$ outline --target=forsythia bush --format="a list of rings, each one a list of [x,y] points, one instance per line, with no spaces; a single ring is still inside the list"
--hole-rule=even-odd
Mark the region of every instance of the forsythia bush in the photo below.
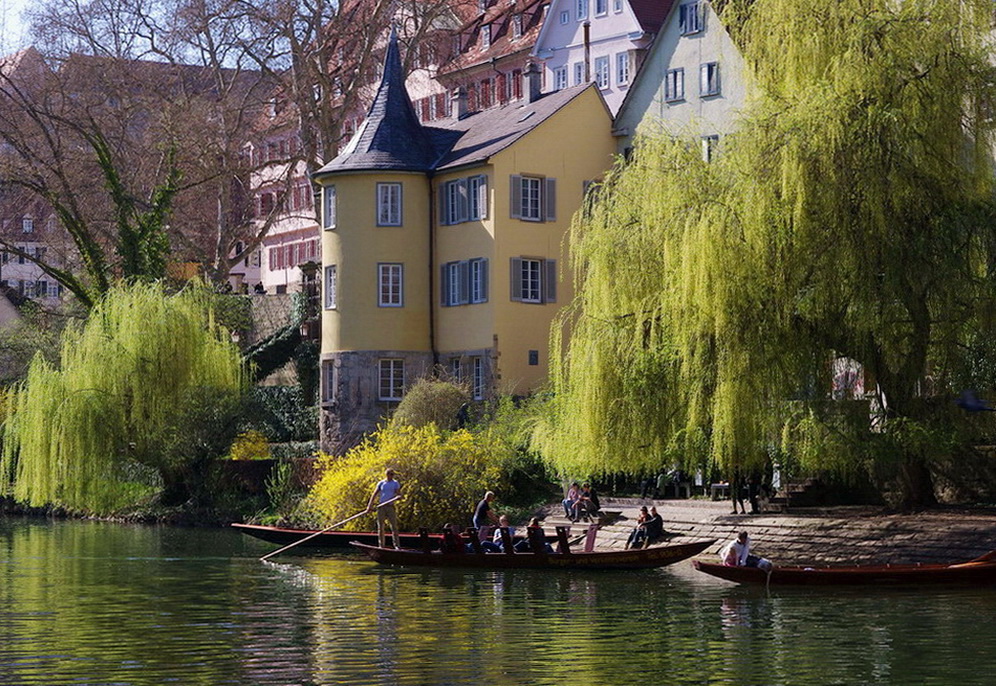
[[[417,427],[392,423],[340,458],[321,455],[316,466],[324,472],[305,500],[304,509],[327,526],[362,511],[366,506],[375,484],[383,478],[386,467],[392,467],[402,485],[402,499],[396,504],[401,530],[411,531],[423,526],[435,531],[448,521],[469,527],[474,508],[487,489],[495,491],[499,501],[508,485],[508,468],[515,456],[503,441],[495,440],[486,432],[475,434],[466,430],[442,431],[433,424]],[[374,514],[353,520],[343,528],[347,530],[368,530],[374,527]]]
[[[271,457],[269,443],[266,438],[261,432],[254,430],[249,430],[239,435],[232,444],[229,455],[232,460],[244,460],[267,459]]]

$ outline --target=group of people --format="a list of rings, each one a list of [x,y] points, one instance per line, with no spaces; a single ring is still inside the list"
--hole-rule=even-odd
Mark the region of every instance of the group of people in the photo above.
[[[599,512],[601,508],[596,490],[586,481],[579,487],[577,482],[572,482],[562,502],[564,508],[565,516],[573,522],[582,521],[588,521]]]
[[[649,512],[647,506],[642,506],[637,521],[637,525],[632,531],[626,543],[625,549],[640,548],[656,541],[665,535],[663,518],[658,512],[656,507],[651,507]]]
[[[747,514],[744,503],[745,499],[751,504],[751,514],[760,514],[761,510],[759,501],[762,489],[760,478],[756,473],[746,478],[743,474],[739,472],[735,474],[731,484],[731,498],[733,502],[733,508],[732,513],[737,515],[737,508],[739,504],[740,514]]]

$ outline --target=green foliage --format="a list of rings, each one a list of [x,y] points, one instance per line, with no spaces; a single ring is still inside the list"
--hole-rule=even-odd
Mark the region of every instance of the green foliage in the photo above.
[[[297,386],[260,386],[252,389],[246,418],[247,428],[256,429],[265,435],[270,442],[277,443],[310,441],[317,433],[317,408],[306,403],[301,389]]]
[[[442,429],[451,430],[457,427],[460,412],[471,400],[469,390],[466,386],[431,378],[423,378],[417,380],[406,392],[392,418],[397,423],[418,427],[433,423]]]
[[[982,1],[730,0],[723,19],[736,24],[755,96],[747,115],[712,163],[702,162],[695,145],[666,134],[642,138],[631,163],[609,173],[598,199],[575,218],[571,239],[578,295],[554,332],[551,349],[560,349],[564,330],[570,331],[566,355],[552,370],[557,399],[537,434],[537,442],[561,472],[651,468],[672,455],[687,463],[712,461],[728,470],[759,465],[778,441],[787,398],[819,399],[829,387],[828,362],[835,354],[856,360],[876,379],[883,423],[877,425],[908,504],[933,498],[924,469],[946,442],[938,431],[906,429],[936,423],[917,398],[927,389],[950,393],[952,380],[966,368],[966,352],[996,306],[991,153],[993,122],[983,108],[996,99],[988,50],[991,4]],[[841,421],[823,412],[812,414],[794,431],[810,444],[801,455],[812,463],[873,433],[867,422],[847,440],[837,439]],[[925,435],[940,442],[928,450]]]
[[[224,453],[235,434],[243,389],[243,374],[238,354],[226,331],[215,325],[204,292],[194,288],[168,296],[158,284],[136,284],[117,287],[92,309],[85,323],[68,327],[63,335],[59,367],[36,356],[25,380],[14,388],[14,411],[5,424],[0,489],[33,506],[52,504],[102,513],[121,505],[121,485],[133,464],[142,465],[159,473],[165,486],[183,492],[204,461]]]
[[[507,493],[510,466],[515,456],[502,441],[495,441],[485,432],[475,434],[463,429],[451,432],[442,431],[432,424],[416,427],[395,423],[378,431],[342,458],[321,455],[317,463],[322,475],[307,497],[304,508],[327,525],[364,510],[375,485],[382,478],[386,468],[393,467],[402,486],[404,499],[398,503],[399,525],[403,530],[414,530],[422,526],[434,529],[448,522],[468,523],[477,502],[487,490],[495,490],[500,504]],[[351,530],[370,529],[373,520],[373,515],[350,522]]]
[[[238,435],[229,452],[229,457],[234,460],[245,460],[270,459],[270,448],[269,443],[264,435],[258,431],[254,430],[249,430]]]

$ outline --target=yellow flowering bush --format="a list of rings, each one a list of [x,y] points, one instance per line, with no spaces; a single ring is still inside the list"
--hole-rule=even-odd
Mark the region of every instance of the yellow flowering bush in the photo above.
[[[270,448],[269,443],[265,436],[260,432],[255,430],[249,430],[239,435],[232,444],[229,455],[232,460],[245,460],[266,459],[270,458]]]
[[[376,483],[384,477],[385,468],[392,467],[402,485],[402,498],[396,505],[401,530],[412,531],[423,526],[435,531],[447,521],[469,526],[475,505],[487,490],[494,490],[500,500],[508,485],[508,468],[515,456],[504,442],[494,440],[485,432],[476,434],[466,430],[442,431],[432,424],[420,427],[392,423],[378,431],[343,457],[319,456],[316,467],[323,473],[307,496],[304,504],[305,512],[327,526],[364,510]],[[357,519],[344,526],[344,530],[368,530],[374,527],[375,518],[371,515]]]

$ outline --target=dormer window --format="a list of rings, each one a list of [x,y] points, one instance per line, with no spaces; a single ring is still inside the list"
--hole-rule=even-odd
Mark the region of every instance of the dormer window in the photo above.
[[[687,35],[697,33],[703,30],[702,12],[700,2],[696,1],[681,5],[679,9],[679,27],[681,35]]]
[[[491,44],[491,24],[483,26],[481,29],[480,40],[481,49],[486,50],[490,48]]]
[[[34,225],[32,217],[22,217],[22,233],[28,234],[34,232]]]
[[[522,14],[515,14],[512,18],[512,39],[515,40],[521,38],[522,34]]]
[[[478,12],[483,14],[486,10],[488,5],[488,0],[478,0]]]

